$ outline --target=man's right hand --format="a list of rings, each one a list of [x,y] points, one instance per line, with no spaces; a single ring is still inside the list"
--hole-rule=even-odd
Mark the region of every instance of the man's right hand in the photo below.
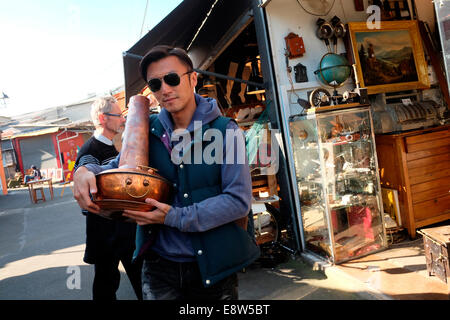
[[[94,195],[97,191],[96,180],[94,173],[90,171],[85,167],[81,167],[76,170],[73,177],[74,187],[74,197],[78,203],[81,208],[93,213],[100,213],[100,207],[93,203],[90,197],[90,193]]]

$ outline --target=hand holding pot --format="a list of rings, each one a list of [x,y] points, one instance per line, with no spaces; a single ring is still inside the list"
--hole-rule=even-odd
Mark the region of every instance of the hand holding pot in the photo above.
[[[151,107],[155,107],[159,105],[159,103],[155,97],[151,94],[146,97],[149,99],[149,106]]]
[[[93,194],[97,193],[96,179],[95,175],[84,167],[79,167],[76,171],[73,177],[74,187],[73,193],[76,200],[81,208],[89,211],[95,213],[100,213],[100,207],[91,201],[90,193]]]
[[[138,225],[157,224],[164,224],[165,218],[171,207],[170,205],[163,203],[151,198],[146,198],[145,202],[157,208],[153,210],[148,212],[137,211],[131,210],[124,210],[123,215],[124,216],[135,220]]]

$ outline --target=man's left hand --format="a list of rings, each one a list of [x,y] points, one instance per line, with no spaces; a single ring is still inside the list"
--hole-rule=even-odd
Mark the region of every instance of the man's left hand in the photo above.
[[[124,210],[123,216],[128,217],[136,221],[137,225],[158,224],[164,224],[165,217],[171,208],[171,206],[167,204],[159,202],[157,200],[150,198],[146,198],[145,202],[152,205],[156,207],[153,211],[145,212],[130,210]]]

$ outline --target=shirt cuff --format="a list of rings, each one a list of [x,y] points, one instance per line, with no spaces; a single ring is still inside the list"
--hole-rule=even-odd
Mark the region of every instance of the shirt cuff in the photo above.
[[[168,212],[165,217],[164,225],[177,228],[180,226],[178,226],[177,217],[176,209],[175,207],[171,207],[171,208]]]
[[[87,169],[95,174],[97,174],[101,172],[102,171],[100,166],[99,166],[95,164],[86,164],[83,166],[87,168]]]

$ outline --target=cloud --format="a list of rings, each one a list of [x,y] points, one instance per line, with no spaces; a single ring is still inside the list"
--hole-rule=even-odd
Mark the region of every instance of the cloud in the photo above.
[[[360,47],[360,43],[362,42],[366,48],[369,47],[369,42],[373,45],[375,51],[388,50],[399,50],[406,46],[412,46],[408,31],[404,30],[405,31],[380,32],[370,32],[359,34],[357,41],[358,41],[358,47]]]

